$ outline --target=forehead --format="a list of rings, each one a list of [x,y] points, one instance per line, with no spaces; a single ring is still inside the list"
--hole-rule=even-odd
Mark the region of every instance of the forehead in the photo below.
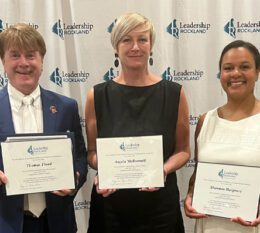
[[[22,47],[22,48],[19,46],[10,46],[6,48],[5,52],[8,53],[34,53],[38,52],[38,49],[37,49],[30,47]]]
[[[145,25],[141,25],[137,27],[132,30],[128,33],[125,35],[150,35],[150,32]]]
[[[239,61],[243,62],[247,61],[248,62],[254,62],[254,58],[252,53],[246,48],[242,47],[237,47],[239,48],[233,48],[229,50],[224,54],[223,59],[223,63],[230,62],[235,62]]]

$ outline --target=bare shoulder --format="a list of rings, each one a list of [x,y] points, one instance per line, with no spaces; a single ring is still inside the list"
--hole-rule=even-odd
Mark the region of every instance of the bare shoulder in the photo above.
[[[207,113],[204,113],[199,117],[198,122],[196,127],[195,136],[197,138],[199,134],[203,124],[205,117]]]

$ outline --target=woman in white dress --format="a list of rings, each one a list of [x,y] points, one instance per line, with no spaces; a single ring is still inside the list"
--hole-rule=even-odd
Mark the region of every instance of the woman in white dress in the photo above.
[[[240,40],[236,40],[227,45],[222,52],[219,63],[221,85],[227,96],[227,103],[222,106],[212,110],[203,115],[198,122],[195,134],[195,160],[201,162],[208,162],[235,165],[256,166],[260,167],[260,101],[255,97],[254,92],[255,83],[258,79],[260,68],[260,57],[258,49],[250,43]],[[239,216],[235,216],[231,219],[205,215],[196,211],[192,206],[193,192],[196,174],[196,168],[189,182],[189,188],[185,203],[185,212],[188,217],[196,219],[195,233],[260,233],[260,226],[259,203],[258,206],[258,217],[251,221],[246,221]]]

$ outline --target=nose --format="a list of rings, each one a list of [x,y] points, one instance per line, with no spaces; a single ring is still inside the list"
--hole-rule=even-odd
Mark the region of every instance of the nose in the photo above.
[[[134,41],[133,43],[132,50],[139,50],[139,48],[138,41]]]
[[[233,72],[232,73],[233,76],[240,76],[241,74],[241,70],[238,68],[234,68]]]
[[[28,59],[25,57],[27,56],[21,55],[19,61],[19,65],[24,66],[28,66]]]

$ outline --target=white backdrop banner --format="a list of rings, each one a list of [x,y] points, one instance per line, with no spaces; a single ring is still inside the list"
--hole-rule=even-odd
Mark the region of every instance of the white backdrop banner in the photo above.
[[[221,51],[226,44],[236,39],[242,39],[254,43],[260,50],[260,0],[222,0],[214,1],[202,0],[198,1],[190,0],[90,0],[0,0],[0,33],[7,28],[18,22],[28,23],[39,31],[44,37],[47,48],[44,64],[44,70],[40,83],[43,87],[64,95],[72,97],[78,101],[83,130],[85,133],[84,114],[86,92],[96,84],[111,79],[118,74],[119,69],[114,67],[114,52],[110,43],[110,32],[117,17],[126,12],[138,12],[150,18],[154,24],[156,31],[156,39],[153,51],[154,64],[151,70],[164,78],[183,85],[188,99],[190,110],[191,143],[192,151],[194,147],[193,137],[198,118],[203,113],[225,102],[225,95],[221,89],[218,74],[218,62]],[[90,170],[87,182],[78,194],[74,202],[76,211],[79,233],[86,233],[88,224],[90,201],[90,196],[93,180],[94,171]],[[180,203],[183,209],[183,202],[187,191],[189,178],[194,168],[193,152],[191,159],[178,173],[178,180],[181,197]],[[194,221],[186,218],[183,211],[186,233],[193,233]],[[0,65],[0,89],[6,85],[7,81],[2,65]],[[257,83],[256,90],[260,88]]]

